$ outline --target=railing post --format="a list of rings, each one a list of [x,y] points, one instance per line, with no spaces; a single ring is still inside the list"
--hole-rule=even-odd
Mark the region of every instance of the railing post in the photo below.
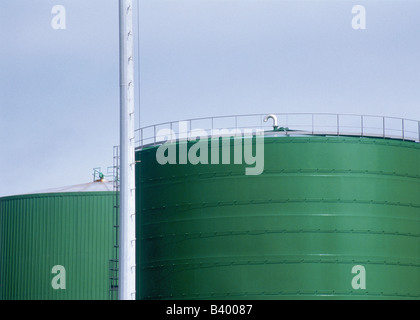
[[[337,114],[337,135],[339,135],[339,114]]]
[[[418,121],[418,130],[419,140],[419,144],[420,142],[420,121]]]
[[[402,139],[405,140],[404,137],[404,119],[402,119]]]
[[[156,125],[154,125],[154,144],[156,144]]]
[[[312,124],[311,122],[312,131],[312,135],[314,135],[314,115],[312,112],[311,116]]]
[[[362,137],[364,132],[363,131],[363,115],[361,115],[361,135]]]
[[[141,134],[140,141],[140,146],[143,147],[143,142],[144,144],[143,140],[143,136],[144,138],[143,133],[143,128],[141,128],[140,131],[140,136]]]
[[[383,117],[383,138],[385,138],[385,117]]]

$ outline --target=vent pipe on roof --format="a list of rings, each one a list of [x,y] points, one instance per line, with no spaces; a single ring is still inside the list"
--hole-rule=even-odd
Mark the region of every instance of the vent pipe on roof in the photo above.
[[[278,122],[277,117],[275,114],[271,114],[267,115],[264,119],[264,122],[267,122],[270,118],[273,119],[273,127],[274,131],[277,130],[278,126]]]

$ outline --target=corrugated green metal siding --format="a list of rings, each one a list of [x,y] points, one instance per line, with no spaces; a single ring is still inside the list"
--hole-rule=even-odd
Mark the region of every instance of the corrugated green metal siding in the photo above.
[[[88,193],[62,193],[27,195],[0,198],[0,299],[109,299],[109,261],[112,257],[113,235],[113,192],[90,192]],[[66,290],[53,290],[51,283],[54,276],[51,271],[54,265],[63,265],[66,270]]]
[[[244,165],[159,165],[156,160],[156,148],[145,149],[136,155],[142,162],[137,171],[141,178],[142,185],[137,194],[141,202],[141,215],[137,217],[141,267],[137,290],[143,299],[234,299],[339,298],[374,299],[420,298],[420,144],[412,142],[369,138],[343,137],[295,137],[269,138],[265,137],[265,171],[260,176],[245,176]],[[354,276],[351,271],[356,264],[366,268],[366,289],[354,289],[351,284]]]

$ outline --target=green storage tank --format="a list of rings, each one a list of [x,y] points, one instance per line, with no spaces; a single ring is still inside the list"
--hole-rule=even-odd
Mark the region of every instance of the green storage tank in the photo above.
[[[156,160],[157,145],[137,150],[137,184],[141,180],[141,188],[137,187],[137,200],[141,203],[137,220],[137,239],[139,239],[137,290],[139,299],[381,299],[420,299],[420,144],[410,141],[377,138],[342,136],[288,136],[276,137],[267,135],[264,140],[264,173],[252,176],[244,174],[246,165],[158,164]],[[177,147],[184,142],[173,142]],[[189,141],[188,149],[194,144]]]
[[[96,182],[77,186],[52,190],[42,193],[11,196],[0,198],[0,300],[21,300],[106,299],[110,298],[109,262],[113,257],[114,234],[113,221],[113,203],[115,194],[112,190],[112,183]]]

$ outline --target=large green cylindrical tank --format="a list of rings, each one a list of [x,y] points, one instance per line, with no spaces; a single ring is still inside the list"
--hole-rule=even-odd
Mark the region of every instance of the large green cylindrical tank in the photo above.
[[[113,202],[115,195],[109,185],[102,182],[92,183],[43,193],[12,196],[0,198],[0,299],[9,300],[44,299],[48,300],[61,299],[106,299],[110,298],[109,262],[113,257]]]
[[[420,298],[420,144],[408,141],[362,137],[324,136],[266,137],[264,141],[264,172],[259,175],[244,175],[247,165],[175,164],[160,165],[156,160],[157,146],[137,150],[138,174],[137,200],[141,203],[137,216],[138,262],[138,299],[316,299],[320,298],[377,299]]]

